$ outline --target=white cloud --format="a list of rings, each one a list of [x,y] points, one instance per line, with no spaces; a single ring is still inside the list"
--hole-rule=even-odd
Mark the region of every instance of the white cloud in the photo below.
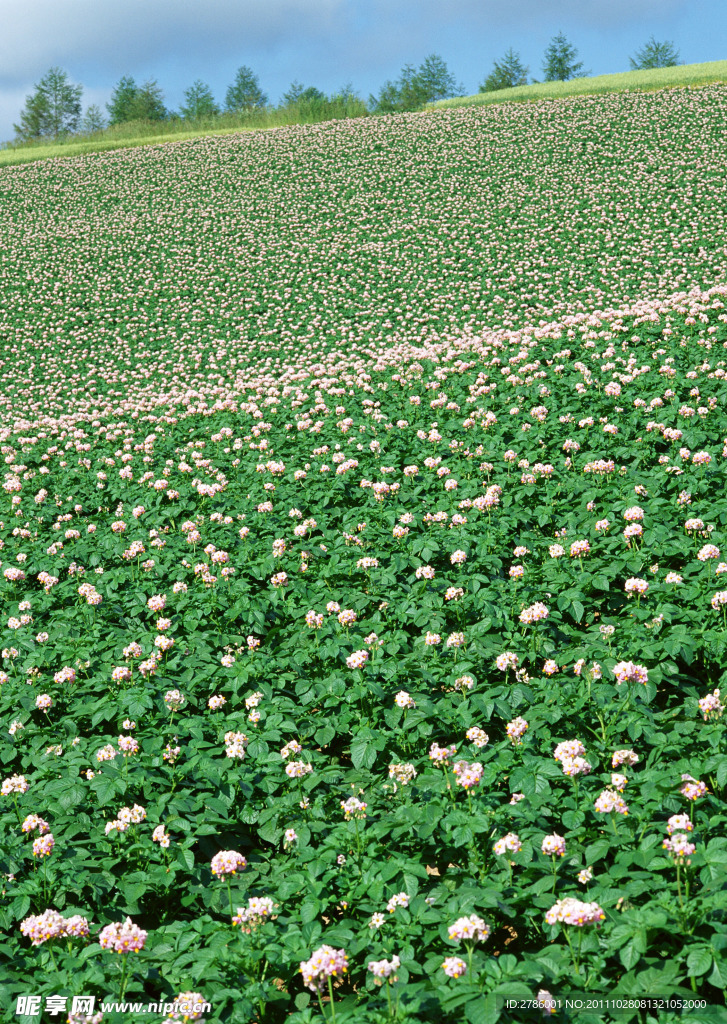
[[[33,81],[55,63],[70,69],[74,64],[97,65],[112,79],[135,70],[158,66],[171,58],[185,55],[190,62],[273,46],[278,42],[302,36],[317,36],[329,30],[345,0],[151,0],[13,0],[3,0],[3,29],[0,39],[0,82],[8,84]]]
[[[220,99],[240,64],[252,65],[274,102],[294,78],[330,91],[349,81],[365,95],[378,89],[386,78],[395,78],[406,62],[417,63],[433,50],[442,54],[455,74],[472,90],[485,69],[509,45],[522,50],[535,75],[547,39],[562,29],[578,49],[587,68],[603,72],[627,67],[625,58],[653,32],[659,38],[679,37],[664,26],[693,25],[690,0],[2,0],[3,26],[0,36],[0,139],[9,138],[26,96],[52,64],[65,68],[73,80],[84,84],[84,107],[94,101],[103,106],[121,75],[158,79],[170,107],[180,104],[183,89],[198,77],[208,82]],[[703,18],[700,51],[714,37]],[[724,0],[701,0],[718,12]]]

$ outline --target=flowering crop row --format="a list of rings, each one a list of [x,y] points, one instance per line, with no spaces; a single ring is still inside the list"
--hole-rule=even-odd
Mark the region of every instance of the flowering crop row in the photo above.
[[[710,280],[722,256],[693,248],[677,259],[669,232],[653,254],[664,293],[604,310],[576,311],[581,279],[552,281],[555,256],[528,317],[511,290],[501,323],[468,318],[459,298],[441,332],[407,320],[399,283],[413,309],[430,312],[401,261],[371,239],[385,226],[393,246],[419,237],[414,202],[456,188],[424,161],[404,218],[401,155],[409,146],[445,155],[473,187],[493,190],[470,164],[497,132],[513,154],[531,144],[556,165],[567,109],[581,127],[584,159],[601,173],[603,211],[620,204],[611,159],[644,190],[644,221],[627,226],[646,246],[648,218],[668,190],[633,157],[641,146],[677,163],[682,156],[645,138],[643,97],[606,98],[538,108],[474,110],[190,144],[2,172],[0,187],[15,205],[57,180],[64,216],[53,222],[57,249],[41,261],[36,207],[22,216],[24,280],[38,279],[35,309],[17,271],[2,316],[12,339],[5,360],[0,504],[2,925],[13,968],[0,978],[11,999],[27,991],[213,1005],[208,1021],[418,1020],[517,1021],[504,1002],[595,995],[698,996],[717,1006],[724,992],[727,749],[723,722],[727,628],[727,287],[674,292],[690,266]],[[291,233],[272,259],[247,250],[242,225],[262,196]],[[360,220],[322,231],[334,183],[333,138],[359,161],[346,174]],[[390,302],[392,320],[364,352],[336,290],[351,288],[351,304]],[[90,267],[87,210],[117,194],[136,214],[110,216],[106,264]],[[667,203],[669,222],[698,225],[699,197],[709,193],[716,222],[722,186],[699,164],[688,210]],[[295,299],[280,292],[297,233],[321,261]],[[724,89],[654,98],[657,111],[724,110]],[[589,135],[607,110],[623,120],[619,151]],[[322,194],[315,217],[292,199],[305,175]],[[637,282],[620,263],[621,296],[605,284],[596,297],[622,298]],[[343,272],[353,250],[369,254],[360,280]],[[372,285],[367,272],[393,258],[399,272]],[[529,262],[540,237],[521,204]],[[446,255],[441,288],[453,296],[454,255]],[[453,199],[439,228],[453,232],[461,211]],[[239,211],[229,191],[248,174],[249,185]],[[390,196],[373,188],[373,171],[392,180]],[[593,215],[593,246],[611,252]],[[552,192],[568,202],[565,171]],[[508,258],[526,260],[515,237]]]

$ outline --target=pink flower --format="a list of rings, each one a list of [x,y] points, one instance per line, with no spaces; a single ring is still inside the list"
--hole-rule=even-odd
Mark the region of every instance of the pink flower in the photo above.
[[[675,861],[682,861],[686,858],[691,856],[696,850],[696,845],[688,840],[687,834],[675,833],[669,838],[665,838],[661,846],[670,853]]]
[[[693,830],[693,825],[688,814],[677,814],[672,816],[668,819],[667,826],[667,830],[670,836],[676,831],[685,832],[689,832]]]
[[[570,547],[570,558],[580,558],[590,553],[590,543],[586,540],[579,540],[572,543]]]
[[[124,955],[130,952],[140,952],[144,948],[148,933],[132,923],[131,919],[127,917],[123,923],[114,923],[106,926],[100,933],[99,942],[103,949],[109,949],[119,954]]]
[[[13,775],[2,782],[1,792],[4,797],[13,793],[26,793],[30,786],[24,776],[20,775]]]
[[[39,915],[33,915],[23,920],[20,926],[21,933],[31,939],[32,945],[37,946],[59,937],[89,937],[89,925],[87,919],[77,914],[65,920],[61,914],[51,908]]]
[[[524,624],[531,624],[546,619],[549,615],[549,609],[541,602],[537,602],[522,611],[519,617],[520,621]]]
[[[629,522],[634,522],[643,520],[644,516],[644,510],[637,505],[626,510],[623,514],[623,518]]]
[[[449,763],[449,758],[455,755],[457,748],[453,745],[449,747],[440,747],[436,742],[431,744],[429,752],[429,759],[436,763],[445,765]]]
[[[506,725],[506,732],[508,737],[515,746],[520,745],[522,737],[529,727],[527,722],[523,717],[518,717]]]
[[[451,978],[458,978],[464,976],[467,972],[467,965],[464,960],[455,956],[445,958],[441,966],[447,976]]]
[[[689,801],[695,801],[706,794],[708,791],[705,783],[694,779],[689,774],[682,774],[682,780],[683,784],[679,790]]]
[[[597,927],[605,918],[605,914],[602,908],[596,903],[584,903],[573,897],[566,897],[555,904],[545,915],[545,919],[548,924],[562,923],[582,927],[595,924]]]
[[[369,659],[369,652],[365,650],[361,650],[354,652],[346,658],[346,664],[351,669],[360,669],[364,667]]]
[[[554,758],[558,761],[562,761],[584,755],[586,751],[584,746],[580,740],[575,739],[561,742],[557,745],[554,751]]]
[[[450,939],[460,941],[471,941],[482,942],[486,941],[490,934],[491,929],[482,918],[472,913],[471,915],[457,919],[448,929],[448,934]]]
[[[456,777],[456,784],[467,790],[474,788],[481,781],[484,769],[481,763],[477,762],[471,764],[465,760],[461,760],[454,764],[453,771]]]
[[[486,746],[489,742],[489,737],[480,727],[474,726],[467,730],[466,737],[472,743],[479,748]]]
[[[237,913],[232,919],[232,925],[241,925],[241,930],[248,933],[262,925],[267,921],[273,919],[277,906],[271,897],[250,897],[246,908],[237,907]]]
[[[564,838],[556,834],[544,837],[541,846],[542,853],[551,856],[564,856],[566,851],[566,843]]]
[[[123,756],[128,756],[138,753],[139,749],[139,743],[134,737],[121,735],[118,739],[118,747]]]
[[[648,582],[640,578],[631,578],[626,581],[624,589],[629,597],[630,597],[635,593],[639,595],[645,594],[649,588]]]
[[[323,945],[313,953],[310,960],[300,962],[300,972],[303,976],[304,983],[312,992],[322,992],[326,986],[328,977],[338,978],[343,976],[348,971],[348,957],[343,949],[335,949],[327,945]]]
[[[35,814],[30,814],[24,820],[21,827],[24,833],[35,831],[37,829],[40,836],[48,832],[49,832],[49,826],[46,821]]]
[[[719,558],[720,554],[720,550],[715,545],[707,544],[700,549],[697,555],[698,560],[702,561],[706,561],[709,559]]]
[[[37,837],[33,842],[32,852],[34,857],[41,858],[49,856],[52,853],[55,843],[52,833],[48,832]]]
[[[549,991],[544,989],[538,991],[536,998],[538,1008],[541,1009],[544,1016],[554,1015],[558,1008],[558,1003]]]
[[[632,662],[620,662],[614,666],[613,671],[619,685],[625,682],[634,682],[646,685],[648,681],[648,670],[643,666],[637,665]]]
[[[175,711],[180,709],[185,703],[186,699],[182,693],[177,689],[167,691],[164,697],[164,701],[167,707],[171,711]]]
[[[632,750],[627,750],[623,749],[615,751],[612,757],[612,767],[617,767],[621,765],[631,766],[637,764],[640,759],[636,753]]]
[[[222,877],[226,875],[234,875],[239,871],[244,870],[247,866],[246,858],[236,851],[221,851],[212,857],[211,868],[213,874],[218,877]]]
[[[605,789],[596,800],[594,804],[594,810],[599,813],[618,813],[624,815],[628,815],[628,808],[620,794],[609,789]]]
[[[496,855],[503,855],[509,852],[516,853],[521,849],[522,844],[516,833],[508,833],[493,845],[493,850]]]
[[[152,841],[159,843],[161,848],[168,848],[170,845],[170,835],[166,832],[164,824],[159,824],[154,830],[152,834]]]
[[[720,696],[720,689],[718,688],[710,694],[699,700],[698,705],[705,721],[707,721],[711,718],[717,719],[721,717],[724,711],[724,706],[721,701]]]
[[[374,983],[380,985],[386,980],[390,985],[398,980],[396,972],[401,965],[400,956],[394,955],[391,961],[384,960],[378,961],[372,961],[368,963],[368,970],[372,972],[374,976]]]

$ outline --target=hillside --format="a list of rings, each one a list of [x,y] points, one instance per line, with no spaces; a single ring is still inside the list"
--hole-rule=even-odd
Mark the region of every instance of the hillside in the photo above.
[[[455,106],[562,98],[579,95],[590,95],[636,91],[657,91],[669,88],[693,88],[712,83],[724,83],[727,79],[727,60],[626,72],[572,79],[567,81],[544,82],[486,93],[481,93],[438,102],[432,105],[435,109]]]
[[[0,279],[5,297],[0,316],[4,349],[18,348],[4,383],[4,416],[27,415],[14,396],[32,395],[45,412],[113,405],[113,394],[152,396],[215,381],[223,364],[245,381],[265,363],[338,358],[339,345],[367,352],[474,334],[486,328],[522,326],[564,314],[604,309],[695,287],[706,288],[724,280],[727,261],[727,185],[724,174],[727,87],[594,97],[524,106],[463,109],[206,139],[7,169],[0,174]],[[91,398],[81,386],[90,360],[99,397]],[[118,375],[118,359],[124,368],[123,388],[104,388],[104,378]]]
[[[573,1020],[573,1000],[589,1001],[577,1024],[725,1024],[725,872],[727,549],[727,86],[455,109],[193,140],[0,169],[0,444],[4,461],[0,539],[0,712],[3,1019],[34,1020],[40,1003],[76,1024],[170,1024],[181,1019],[220,1024],[446,1024]]]

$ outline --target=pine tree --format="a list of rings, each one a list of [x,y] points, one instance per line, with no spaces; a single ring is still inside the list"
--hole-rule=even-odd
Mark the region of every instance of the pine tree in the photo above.
[[[417,70],[418,85],[425,97],[424,102],[434,102],[438,100],[445,99],[464,94],[464,88],[461,84],[457,84],[453,74],[449,70],[445,61],[437,54],[429,54]]]
[[[586,76],[590,73],[583,70],[583,62],[577,61],[578,51],[567,39],[561,31],[551,41],[545,52],[544,58],[543,69],[545,76],[545,81],[563,81]]]
[[[37,91],[33,95],[26,97],[26,103],[20,115],[20,123],[13,126],[18,141],[27,141],[43,137],[46,133],[48,114],[47,101],[41,92]]]
[[[220,112],[209,86],[205,83],[198,79],[184,92],[184,104],[180,109],[180,113],[183,118],[189,120],[196,120],[206,118],[212,118]]]
[[[80,124],[82,85],[72,85],[66,72],[58,67],[52,67],[41,79],[35,87],[35,93],[27,97],[25,106],[20,115],[20,124],[13,126],[17,137],[21,140],[44,137],[59,137],[77,131]]]
[[[113,126],[133,119],[132,106],[138,91],[134,78],[130,76],[124,76],[119,80],[112,93],[110,101],[107,105],[109,116],[109,124]]]
[[[373,110],[382,113],[420,110],[426,103],[463,94],[463,86],[457,84],[443,59],[438,54],[430,54],[417,69],[412,65],[405,65],[397,82],[386,81],[377,97],[371,96],[369,102]]]
[[[283,106],[293,106],[297,104],[306,103],[312,105],[319,104],[326,101],[326,96],[322,91],[313,86],[305,87],[298,81],[294,81],[289,88],[287,92],[282,95],[281,102]]]
[[[400,102],[401,98],[398,83],[387,79],[380,89],[377,97],[370,93],[368,102],[370,109],[378,113],[392,113],[401,110],[401,106]]]
[[[238,69],[233,84],[228,88],[225,99],[225,110],[233,112],[242,112],[264,107],[268,102],[268,97],[260,88],[258,77],[248,66],[243,66]]]
[[[148,80],[137,90],[129,105],[129,120],[163,121],[169,116],[163,101],[163,93],[156,80]]]
[[[101,131],[106,127],[106,122],[100,107],[95,104],[91,104],[87,109],[83,117],[81,124],[81,131],[85,134],[91,135]]]
[[[631,70],[654,69],[678,65],[680,58],[680,53],[675,48],[673,42],[669,41],[659,42],[652,36],[642,48],[638,50],[633,58],[629,58]]]
[[[522,64],[519,54],[510,47],[501,60],[494,62],[493,69],[479,88],[479,92],[486,92],[526,85],[529,68]]]

